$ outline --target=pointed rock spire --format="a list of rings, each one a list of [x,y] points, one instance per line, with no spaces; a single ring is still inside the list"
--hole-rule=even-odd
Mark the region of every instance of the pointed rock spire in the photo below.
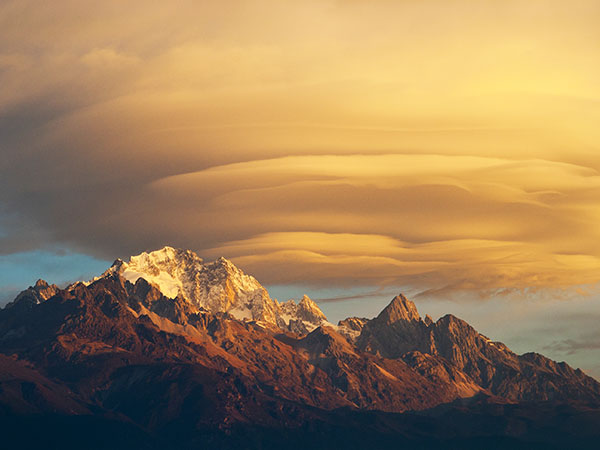
[[[324,314],[320,309],[316,303],[305,294],[298,305],[297,314],[301,319],[306,320],[317,325],[327,320],[326,316]]]
[[[49,286],[49,285],[46,281],[42,279],[38,279],[35,284],[34,287],[34,288],[39,289],[48,288]]]
[[[32,285],[27,289],[19,293],[14,300],[6,305],[9,308],[19,303],[23,307],[29,308],[33,305],[40,304],[58,293],[60,288],[54,284],[50,285],[44,279],[38,279],[33,287]]]
[[[414,303],[406,298],[403,294],[398,294],[391,302],[376,318],[377,321],[384,321],[389,324],[400,321],[420,321],[421,318]]]

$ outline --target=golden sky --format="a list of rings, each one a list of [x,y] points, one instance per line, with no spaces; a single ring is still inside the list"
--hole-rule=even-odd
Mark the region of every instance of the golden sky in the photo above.
[[[567,288],[598,283],[600,270],[600,9],[599,1],[507,0],[445,0],[193,1],[161,2],[108,0],[101,2],[4,0],[0,5],[0,177],[0,249],[4,254],[56,245],[109,259],[169,244],[194,249],[207,258],[225,255],[268,284],[307,283],[342,286],[408,286],[431,293],[467,290],[483,293],[506,289]]]

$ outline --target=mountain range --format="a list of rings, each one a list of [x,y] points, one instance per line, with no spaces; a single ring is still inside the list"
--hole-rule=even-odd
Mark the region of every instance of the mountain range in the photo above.
[[[379,448],[594,448],[600,437],[600,383],[579,370],[536,353],[516,354],[505,345],[487,338],[461,319],[449,314],[435,321],[420,316],[414,303],[399,293],[375,319],[350,317],[333,325],[315,303],[305,295],[300,301],[277,302],[255,278],[246,274],[225,258],[206,263],[192,251],[168,247],[131,257],[128,261],[118,260],[100,276],[61,288],[40,280],[0,310],[0,420],[4,442],[14,442],[24,448],[44,445],[59,448]]]

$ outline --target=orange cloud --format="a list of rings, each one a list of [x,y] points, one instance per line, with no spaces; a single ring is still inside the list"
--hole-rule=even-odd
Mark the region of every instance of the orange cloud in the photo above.
[[[409,284],[432,289],[453,285],[475,289],[496,289],[506,287],[559,287],[596,282],[600,262],[597,231],[588,192],[600,193],[600,177],[595,170],[573,164],[531,159],[518,161],[499,158],[405,154],[390,155],[300,156],[232,164],[159,180],[148,187],[147,195],[163,203],[170,201],[192,227],[221,237],[222,244],[203,251],[210,258],[225,254],[270,283],[291,283],[303,277],[316,283]],[[232,240],[222,238],[232,235],[245,238]]]
[[[600,204],[600,117],[599,4],[595,1],[499,1],[485,2],[428,0],[419,2],[363,1],[232,1],[227,7],[215,2],[183,0],[170,4],[106,1],[91,5],[65,0],[44,4],[26,0],[6,0],[0,6],[0,131],[1,135],[0,252],[57,244],[104,256],[124,255],[170,243],[212,256],[224,253],[267,282],[290,282],[304,277],[309,283],[410,284],[422,289],[481,289],[570,286],[597,281]]]

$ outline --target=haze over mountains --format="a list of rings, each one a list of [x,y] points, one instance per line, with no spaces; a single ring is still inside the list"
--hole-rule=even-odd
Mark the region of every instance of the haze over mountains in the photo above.
[[[414,303],[400,294],[374,319],[351,317],[333,325],[309,297],[283,303],[271,298],[259,282],[222,257],[207,264],[192,251],[166,248],[118,261],[92,281],[78,282],[63,289],[40,280],[0,311],[0,413],[5,423],[16,425],[9,437],[35,417],[45,419],[44,431],[53,435],[75,423],[115,430],[111,447],[126,446],[134,435],[140,448],[184,448],[205,444],[234,449],[242,441],[249,448],[274,448],[298,437],[297,445],[330,446],[332,442],[361,447],[369,435],[385,449],[394,444],[448,448],[454,445],[476,448],[481,442],[563,448],[566,441],[574,448],[584,448],[598,436],[600,384],[583,372],[535,353],[517,355],[501,343],[492,341],[450,313],[434,322],[429,316],[421,318]],[[306,430],[327,434],[327,439],[318,439]],[[75,438],[63,445],[81,446],[81,439]],[[102,440],[86,444],[91,448],[101,448]]]

